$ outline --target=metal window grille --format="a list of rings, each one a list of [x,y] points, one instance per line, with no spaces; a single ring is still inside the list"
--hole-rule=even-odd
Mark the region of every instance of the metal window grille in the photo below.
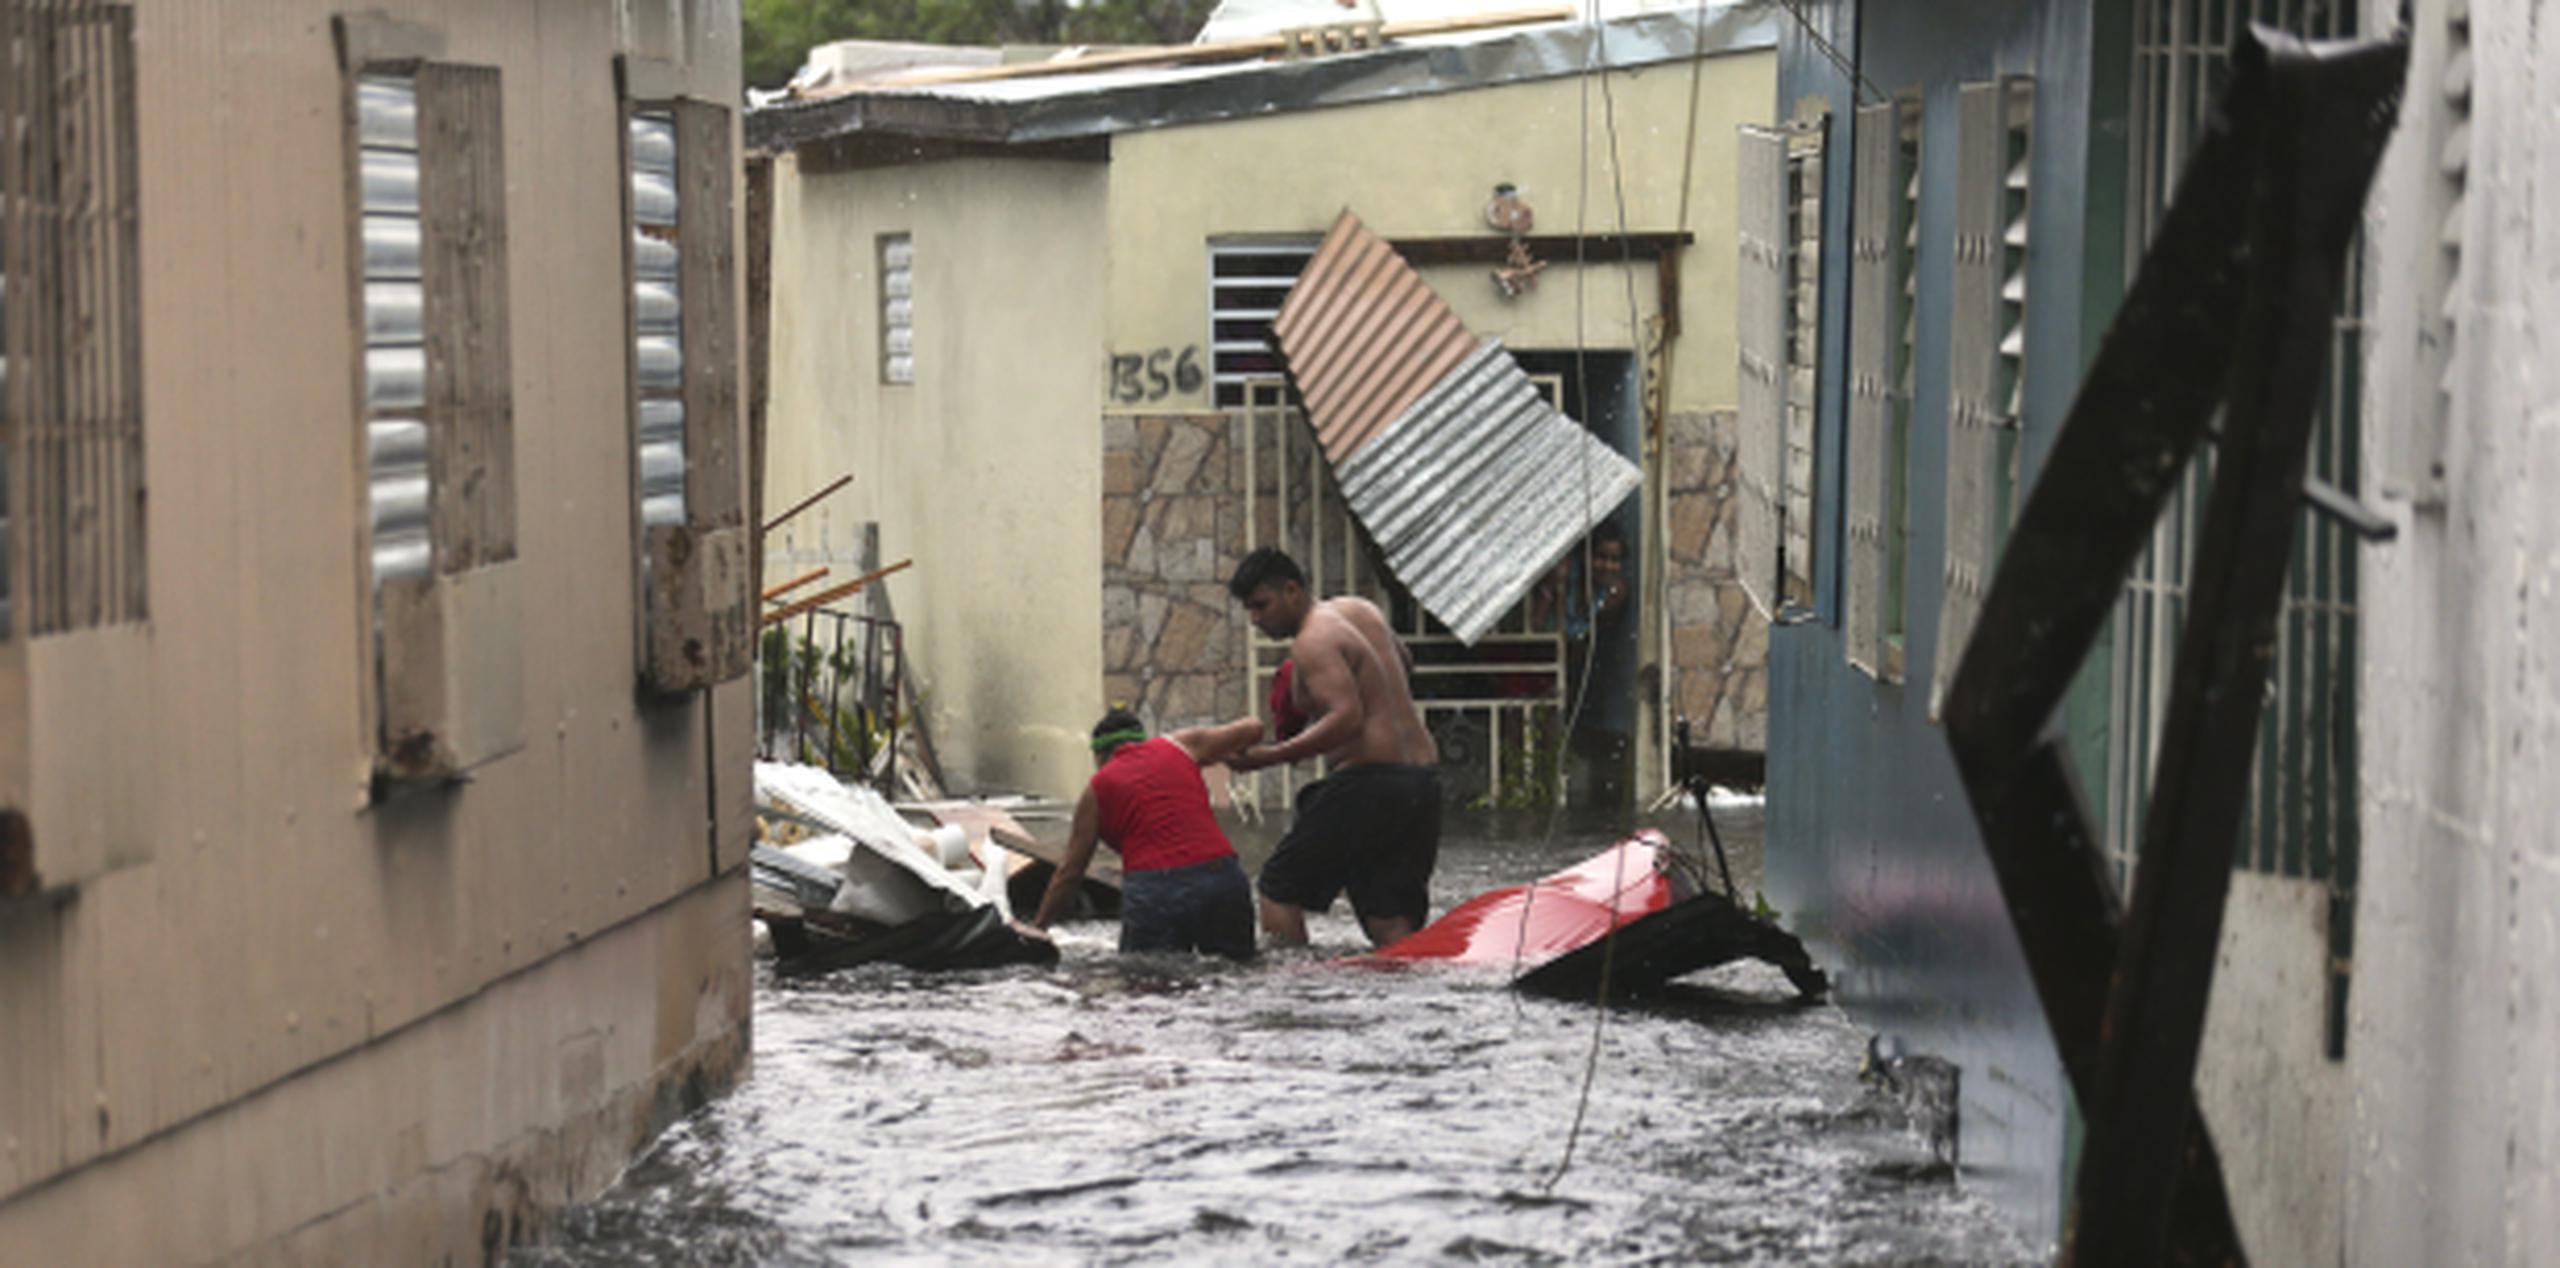
[[[2248,870],[2326,882],[2330,897],[2329,1054],[2343,1056],[2346,986],[2351,963],[2359,830],[2355,734],[2358,639],[2356,539],[2345,527],[2305,510],[2279,623],[2270,704],[2263,715],[2238,864]],[[2343,0],[2137,0],[2134,31],[2127,259],[2136,261],[2172,197],[2180,171],[2228,74],[2228,51],[2243,22],[2262,21],[2312,38],[2346,38],[2356,34],[2356,8]],[[2174,492],[2121,601],[2114,641],[2106,835],[2120,885],[2130,885],[2170,682],[2171,663],[2187,609],[2187,584],[2212,472],[2209,448]],[[2312,475],[2352,494],[2360,484],[2358,347],[2361,337],[2362,251],[2351,252],[2311,454]]]
[[[0,640],[141,620],[146,614],[146,581],[133,16],[126,4],[0,0],[0,287]]]
[[[628,140],[631,224],[631,293],[634,387],[638,413],[637,448],[643,529],[685,524],[687,470],[682,300],[679,242],[682,211],[677,175],[678,132],[672,110],[639,108],[628,116]]]
[[[1284,370],[1271,337],[1271,323],[1319,243],[1315,237],[1210,242],[1210,270],[1211,380],[1216,407],[1232,409],[1248,406],[1251,383],[1280,376]]]
[[[913,244],[910,234],[881,234],[876,244],[881,340],[880,351],[881,381],[886,384],[913,384],[914,376]]]

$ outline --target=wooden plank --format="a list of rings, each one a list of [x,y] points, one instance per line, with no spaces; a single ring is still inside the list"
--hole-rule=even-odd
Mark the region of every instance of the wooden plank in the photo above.
[[[829,575],[832,569],[828,567],[821,567],[773,587],[760,591],[759,597],[767,601],[773,601],[793,590]]]
[[[687,521],[702,531],[731,527],[744,522],[738,378],[739,346],[731,111],[710,103],[688,100],[675,103],[679,232],[679,292],[681,296],[687,471]]]
[[[439,572],[451,574],[516,557],[516,519],[503,120],[499,74],[494,68],[434,63],[421,67],[417,76],[426,393],[432,530]]]
[[[872,582],[912,566],[914,560],[908,559],[879,569],[843,584],[807,597],[763,616],[761,625],[770,625],[780,622],[861,591]]]
[[[852,473],[846,473],[787,509],[769,521],[761,522],[759,530],[760,534],[769,532],[787,522],[839,489],[849,484],[854,478]]]

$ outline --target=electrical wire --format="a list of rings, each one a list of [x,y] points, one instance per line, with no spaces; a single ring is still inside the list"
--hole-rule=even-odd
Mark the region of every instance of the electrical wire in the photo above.
[[[1624,175],[1606,47],[1606,25],[1596,0],[1588,0],[1593,42],[1581,75],[1581,120],[1578,134],[1579,164],[1576,235],[1576,297],[1575,320],[1577,395],[1586,427],[1590,416],[1589,345],[1587,319],[1590,120],[1589,101],[1592,81],[1598,79],[1602,100],[1602,124],[1606,135],[1630,348],[1633,353],[1641,327],[1627,214]],[[1618,850],[1609,908],[1609,931],[1603,935],[1602,965],[1595,991],[1592,1034],[1573,1117],[1560,1158],[1541,1186],[1550,1192],[1569,1171],[1587,1117],[1605,1035],[1624,877],[1625,853]],[[1558,762],[1588,703],[1595,648],[1585,654],[1582,677],[1558,740]],[[1589,535],[1581,544],[1584,609],[1594,614],[1594,643],[1597,627]],[[1582,450],[1584,523],[1592,522],[1587,452]],[[1524,902],[1519,936],[1523,944],[1536,890],[1533,883]],[[1561,807],[1551,807],[1547,843],[1552,846],[1561,817]],[[1515,948],[1515,981],[1520,953]]]

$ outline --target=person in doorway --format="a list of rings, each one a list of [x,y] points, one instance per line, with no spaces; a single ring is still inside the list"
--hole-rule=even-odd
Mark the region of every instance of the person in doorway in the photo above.
[[[1429,915],[1428,881],[1436,861],[1442,806],[1437,750],[1410,692],[1410,656],[1375,605],[1356,596],[1317,601],[1308,591],[1304,572],[1285,552],[1265,547],[1245,557],[1228,587],[1265,637],[1291,639],[1292,704],[1311,720],[1296,736],[1249,748],[1228,763],[1239,772],[1324,757],[1331,764],[1328,776],[1301,789],[1293,823],[1259,875],[1263,928],[1275,943],[1304,944],[1306,912],[1326,910],[1345,891],[1371,943],[1383,946],[1419,929]]]
[[[1067,848],[1030,925],[1042,931],[1067,907],[1090,865],[1098,842],[1118,852],[1123,866],[1121,952],[1164,951],[1213,953],[1241,960],[1256,954],[1251,885],[1213,812],[1201,770],[1253,745],[1263,733],[1259,720],[1247,717],[1220,726],[1184,729],[1151,739],[1136,714],[1115,708],[1094,725],[1091,742],[1097,768],[1076,805]]]

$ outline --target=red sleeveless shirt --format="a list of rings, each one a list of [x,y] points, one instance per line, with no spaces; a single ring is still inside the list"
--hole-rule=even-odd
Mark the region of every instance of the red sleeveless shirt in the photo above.
[[[1168,738],[1159,737],[1120,746],[1094,775],[1090,786],[1096,797],[1101,839],[1120,853],[1125,873],[1178,868],[1230,856],[1234,853],[1215,818],[1197,761]]]

